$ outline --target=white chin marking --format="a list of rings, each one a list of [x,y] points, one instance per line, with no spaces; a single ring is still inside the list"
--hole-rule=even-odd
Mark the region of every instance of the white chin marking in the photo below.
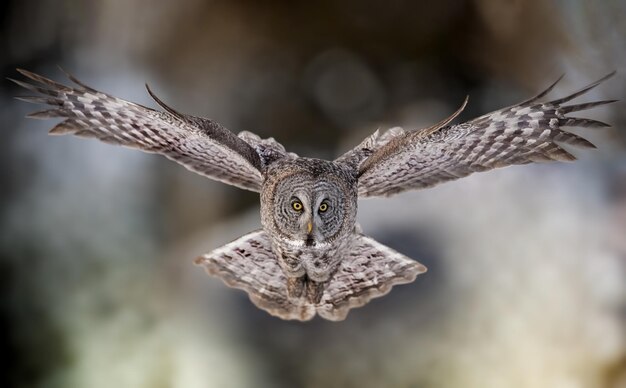
[[[299,240],[285,239],[285,241],[288,245],[296,247],[301,247],[305,245],[305,241],[303,240]]]
[[[313,245],[306,246],[306,240],[289,239],[285,239],[286,243],[291,246],[296,247],[302,247],[307,246],[308,248],[319,249],[327,247],[331,244],[327,242],[317,242]]]

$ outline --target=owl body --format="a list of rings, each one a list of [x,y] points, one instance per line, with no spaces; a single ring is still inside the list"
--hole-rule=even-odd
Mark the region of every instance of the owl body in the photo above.
[[[540,101],[558,82],[533,98],[460,124],[450,124],[462,111],[468,100],[452,115],[429,128],[417,129],[392,128],[381,134],[377,131],[334,161],[306,158],[287,152],[283,146],[272,138],[262,139],[253,133],[244,131],[236,135],[213,120],[180,113],[163,102],[148,88],[148,92],[164,111],[154,110],[98,91],[67,75],[76,85],[67,86],[27,71],[17,70],[32,82],[13,81],[38,95],[19,98],[28,102],[48,105],[50,109],[29,114],[33,118],[64,118],[50,130],[50,134],[73,134],[163,155],[204,176],[242,188],[260,193],[262,230],[255,231],[197,258],[196,263],[203,266],[210,275],[219,276],[227,285],[245,290],[256,306],[284,319],[308,320],[317,314],[329,320],[343,320],[351,308],[362,306],[372,298],[384,295],[395,285],[412,282],[426,267],[363,234],[356,225],[357,197],[383,197],[411,190],[422,189],[479,172],[505,166],[550,161],[570,161],[576,158],[562,144],[594,148],[590,142],[563,128],[570,127],[608,127],[600,121],[568,115],[616,101],[605,100],[576,104],[569,103],[609,78],[613,73],[565,97],[545,102]]]
[[[288,287],[289,297],[297,299],[305,296],[311,301],[319,300],[323,287],[337,268],[345,252],[349,249],[355,228],[357,208],[356,171],[353,167],[342,163],[310,158],[286,158],[274,161],[266,170],[261,191],[261,219],[263,227],[270,237],[272,249],[284,273],[290,280]]]

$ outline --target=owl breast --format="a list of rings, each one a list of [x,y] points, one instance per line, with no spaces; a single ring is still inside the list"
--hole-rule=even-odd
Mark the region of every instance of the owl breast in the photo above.
[[[308,278],[317,282],[322,282],[327,281],[334,272],[341,261],[344,253],[350,249],[351,235],[347,235],[342,238],[330,243],[314,247],[299,246],[297,243],[291,242],[276,241],[273,245],[273,250],[283,271],[287,276],[294,277],[304,276],[306,274]]]

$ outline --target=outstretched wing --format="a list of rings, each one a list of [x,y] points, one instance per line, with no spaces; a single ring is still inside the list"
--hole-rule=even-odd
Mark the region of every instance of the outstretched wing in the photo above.
[[[368,152],[359,162],[358,194],[365,197],[387,196],[408,190],[426,188],[444,182],[460,178],[473,173],[511,165],[557,160],[568,161],[576,158],[559,145],[566,144],[584,147],[595,148],[589,141],[572,133],[564,131],[562,127],[605,127],[609,124],[589,119],[565,116],[571,113],[610,103],[617,100],[598,101],[573,105],[562,105],[593,88],[614,74],[614,72],[566,97],[543,103],[537,101],[550,91],[561,78],[540,94],[519,104],[499,110],[461,124],[450,126],[444,120],[444,125],[432,127],[426,130],[408,131],[396,130],[390,134],[385,133],[380,139],[373,139],[374,147],[367,148]]]
[[[68,74],[68,77],[77,85],[69,87],[30,72],[18,69],[18,71],[34,83],[29,83],[16,80],[11,81],[39,95],[30,97],[19,97],[20,100],[49,105],[51,109],[33,113],[27,116],[33,118],[61,118],[65,120],[50,130],[50,134],[73,134],[78,136],[96,138],[105,142],[139,149],[147,152],[161,154],[183,165],[190,170],[210,178],[242,188],[259,192],[262,181],[262,160],[253,146],[212,120],[181,114],[163,103],[148,89],[149,93],[167,112],[159,111],[117,98],[93,89],[83,84]]]
[[[220,277],[227,285],[246,291],[254,304],[272,315],[285,319],[310,320],[317,314],[326,319],[337,321],[345,319],[350,309],[362,306],[373,298],[385,295],[394,285],[412,282],[418,274],[425,272],[426,268],[418,262],[414,261],[364,235],[357,234],[351,251],[346,254],[333,277],[329,280],[318,304],[313,304],[302,298],[295,300],[289,298],[287,292],[287,279],[280,267],[271,249],[270,241],[265,231],[255,231],[196,259],[196,264],[203,266],[209,275]]]

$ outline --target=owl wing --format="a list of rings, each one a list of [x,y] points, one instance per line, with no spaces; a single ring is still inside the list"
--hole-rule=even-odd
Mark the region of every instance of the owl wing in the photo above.
[[[196,259],[196,264],[203,266],[209,275],[220,277],[228,286],[244,290],[255,305],[273,315],[283,319],[310,320],[317,314],[326,319],[337,321],[345,319],[350,309],[362,306],[372,299],[386,294],[394,285],[412,282],[417,275],[426,271],[424,266],[410,259],[364,235],[356,234],[353,248],[343,259],[336,273],[327,284],[320,301],[317,305],[309,303],[306,299],[291,300],[287,293],[287,278],[282,271],[271,249],[270,239],[264,231],[260,230],[248,234],[226,245]]]
[[[73,134],[78,136],[96,138],[102,141],[138,149],[148,152],[160,154],[183,165],[190,170],[210,178],[242,188],[258,192],[261,186],[264,161],[259,154],[259,150],[264,150],[265,146],[255,147],[214,121],[204,118],[181,114],[168,106],[156,97],[148,87],[148,92],[165,111],[159,111],[117,98],[88,87],[68,74],[68,77],[77,85],[69,87],[25,70],[17,70],[33,82],[29,83],[16,80],[11,81],[39,95],[31,97],[18,97],[24,101],[49,105],[51,109],[33,113],[27,116],[33,118],[61,118],[65,119],[51,130],[50,134]],[[266,139],[276,148],[274,139]]]
[[[610,100],[568,105],[564,104],[590,90],[614,74],[614,72],[568,96],[548,102],[539,102],[557,83],[560,79],[543,92],[532,98],[516,105],[493,112],[461,124],[449,126],[449,122],[459,114],[460,110],[441,123],[425,130],[407,131],[396,129],[379,137],[376,133],[365,147],[357,147],[342,157],[356,159],[359,173],[358,194],[365,197],[387,196],[408,190],[426,188],[474,173],[511,165],[557,160],[566,161],[575,160],[574,156],[562,148],[561,144],[595,148],[593,144],[578,135],[564,131],[563,127],[605,127],[609,124],[589,119],[567,116],[568,114],[617,101]]]

